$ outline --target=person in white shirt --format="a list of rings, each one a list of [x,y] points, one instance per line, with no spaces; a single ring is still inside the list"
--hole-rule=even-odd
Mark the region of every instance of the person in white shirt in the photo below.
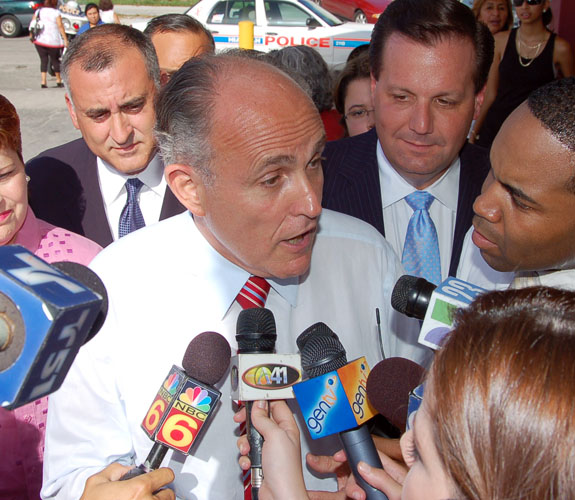
[[[129,201],[127,181],[140,183],[135,197],[144,222],[138,219],[135,228],[172,216],[184,210],[168,188],[163,175],[163,163],[159,157],[153,133],[155,118],[154,101],[159,85],[159,68],[154,48],[149,39],[136,29],[118,24],[105,24],[89,30],[76,40],[63,57],[62,76],[67,89],[66,102],[74,125],[82,134],[82,138],[44,152],[27,163],[27,173],[31,179],[29,185],[31,205],[38,216],[47,221],[85,236],[104,247],[123,234],[120,228],[123,213]]]
[[[190,59],[159,93],[156,131],[170,187],[189,211],[124,237],[106,249],[93,266],[107,287],[111,305],[107,320],[97,337],[82,349],[62,388],[52,397],[48,423],[43,498],[78,498],[88,477],[115,461],[139,465],[153,445],[140,427],[157,390],[173,363],[179,363],[189,341],[203,331],[219,331],[235,349],[235,326],[241,306],[235,299],[250,275],[266,278],[271,286],[265,306],[274,313],[277,329],[276,352],[296,352],[296,337],[315,322],[323,321],[339,335],[350,360],[365,355],[371,367],[384,355],[406,357],[425,364],[428,352],[416,342],[418,325],[390,309],[391,290],[403,270],[393,250],[375,229],[356,219],[321,208],[322,181],[321,154],[326,140],[322,122],[310,98],[287,75],[263,62],[224,54]],[[237,438],[229,377],[219,384],[223,397],[214,419],[189,458],[169,451],[163,463],[175,471],[174,489],[179,499],[242,499],[243,489],[235,445]],[[334,452],[339,446],[336,438],[304,443],[316,453]],[[336,489],[335,478],[320,479],[307,472],[308,488]],[[382,336],[378,332],[376,310],[380,311]]]
[[[575,77],[552,82],[538,89],[507,119],[496,137],[490,153],[492,169],[474,206],[473,228],[468,237],[458,274],[462,279],[489,288],[499,288],[510,275],[514,275],[512,287],[543,285],[575,290]],[[490,267],[491,271],[482,270],[477,264],[483,260],[483,269]],[[496,272],[505,273],[497,278]]]
[[[374,27],[369,53],[375,128],[363,134],[328,143],[325,152],[324,172],[325,176],[323,206],[367,221],[383,234],[400,257],[409,273],[421,276],[436,283],[456,273],[464,237],[471,225],[473,201],[478,194],[489,167],[488,152],[465,141],[472,120],[478,113],[483,101],[488,72],[493,56],[493,39],[487,28],[475,18],[470,10],[458,0],[396,0],[387,7]],[[428,212],[437,236],[433,244],[439,257],[434,263],[435,272],[429,276],[408,265],[407,238],[414,208],[409,200],[414,196],[432,196]],[[432,244],[431,237],[416,235],[416,240],[422,245]]]

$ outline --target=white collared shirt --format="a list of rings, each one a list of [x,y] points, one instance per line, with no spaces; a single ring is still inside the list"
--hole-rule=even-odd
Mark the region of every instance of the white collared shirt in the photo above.
[[[97,157],[98,177],[107,217],[114,241],[118,239],[120,217],[127,200],[127,192],[125,186],[127,179],[136,177],[142,181],[144,185],[139,193],[139,203],[146,225],[159,221],[167,183],[164,177],[164,165],[157,153],[150,161],[146,169],[136,176],[131,176],[120,173],[101,158]]]
[[[107,319],[99,334],[81,349],[62,387],[50,397],[44,464],[43,498],[79,498],[87,478],[113,461],[141,464],[153,444],[139,427],[172,364],[180,365],[189,340],[203,331],[221,332],[235,351],[236,320],[241,307],[234,300],[250,274],[227,260],[211,247],[197,228],[189,212],[181,214],[130,234],[107,247],[91,265],[105,282],[110,301]],[[376,312],[379,307],[384,350],[387,356],[403,356],[420,362],[429,357],[431,351],[417,344],[419,323],[392,310],[390,304],[391,291],[403,270],[395,254],[381,235],[370,225],[346,215],[324,210],[321,215],[309,273],[303,277],[284,280],[272,280],[266,307],[273,312],[277,328],[276,353],[297,353],[296,339],[306,328],[319,321],[326,323],[340,338],[350,361],[364,355],[372,368],[381,358]],[[217,385],[223,393],[220,407],[189,457],[169,451],[163,464],[172,468],[177,476],[174,485],[177,497],[183,499],[243,500],[243,489],[236,445],[238,427],[232,420],[235,408],[230,399],[230,381],[227,377]],[[311,441],[302,421],[302,457],[310,448],[314,453],[331,454],[341,447],[337,436]],[[336,490],[335,478],[320,479],[311,475],[304,466],[307,486],[312,489]]]
[[[416,191],[391,165],[387,159],[378,140],[377,153],[385,232],[386,238],[401,260],[409,221],[413,214],[413,210],[405,200],[406,196]],[[460,161],[458,157],[440,178],[425,190],[434,196],[435,200],[428,211],[435,225],[438,236],[440,255],[442,280],[448,278],[456,220],[459,187],[460,169]]]

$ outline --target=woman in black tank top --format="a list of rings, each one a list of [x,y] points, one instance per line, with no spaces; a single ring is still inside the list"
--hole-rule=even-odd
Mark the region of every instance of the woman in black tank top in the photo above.
[[[574,75],[573,53],[568,42],[557,36],[545,27],[551,20],[551,12],[548,0],[513,0],[521,26],[508,32],[500,32],[495,35],[495,49],[494,60],[489,73],[485,98],[478,117],[470,133],[470,141],[489,148],[502,124],[512,111],[527,98],[532,91],[556,78]]]

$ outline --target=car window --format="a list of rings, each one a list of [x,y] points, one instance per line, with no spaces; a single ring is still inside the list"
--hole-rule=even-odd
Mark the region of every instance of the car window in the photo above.
[[[276,26],[288,26],[305,27],[306,25],[307,19],[311,17],[309,13],[293,3],[279,0],[281,1],[266,1],[265,3],[266,17],[269,25]]]
[[[329,12],[325,9],[316,3],[312,1],[308,0],[299,0],[299,2],[313,12],[330,26],[334,26],[343,24],[343,22],[336,16]]]
[[[217,2],[208,17],[207,22],[209,24],[238,24],[239,21],[249,20],[255,23],[256,19],[255,14],[255,1],[251,0],[242,1],[234,0]]]

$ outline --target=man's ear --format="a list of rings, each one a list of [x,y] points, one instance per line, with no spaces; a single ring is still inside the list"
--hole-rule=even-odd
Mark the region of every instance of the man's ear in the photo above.
[[[473,121],[477,119],[483,103],[486,91],[487,85],[486,83],[483,88],[477,93],[475,97]]]
[[[67,92],[65,95],[65,101],[72,121],[75,128],[79,130],[80,128],[78,124],[77,116],[72,102],[70,97],[69,96]]]
[[[167,183],[178,200],[193,214],[200,217],[205,215],[205,209],[204,205],[205,195],[205,186],[202,177],[197,173],[193,167],[181,164],[172,164],[165,167],[165,175]]]

